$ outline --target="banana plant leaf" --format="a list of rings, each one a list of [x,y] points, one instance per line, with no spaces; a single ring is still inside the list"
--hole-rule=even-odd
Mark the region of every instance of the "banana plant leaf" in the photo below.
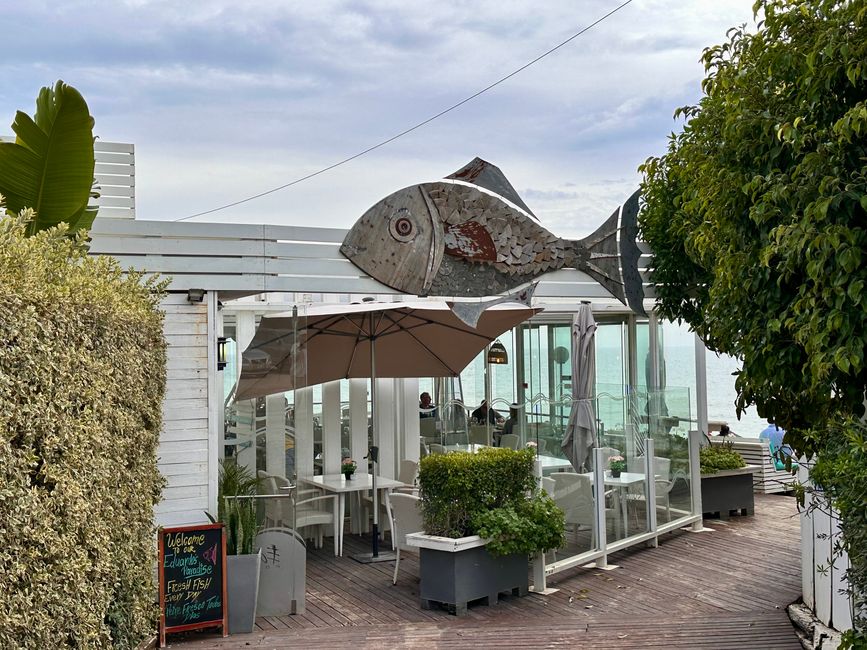
[[[96,209],[88,210],[87,206],[94,180],[93,119],[81,94],[70,86],[59,80],[54,88],[43,87],[38,96],[35,120],[19,110],[12,125],[17,141],[0,143],[0,193],[5,196],[7,209],[15,214],[27,206],[36,211],[36,218],[28,226],[28,235],[64,222],[68,223],[72,231],[90,228],[96,215]]]

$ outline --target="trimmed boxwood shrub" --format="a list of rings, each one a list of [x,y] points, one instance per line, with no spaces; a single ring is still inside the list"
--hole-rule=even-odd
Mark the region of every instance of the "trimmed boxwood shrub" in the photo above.
[[[706,475],[714,474],[721,470],[726,470],[737,469],[747,466],[741,454],[733,449],[733,443],[724,443],[717,445],[709,445],[700,449],[700,468],[701,474]]]
[[[155,463],[165,382],[165,347],[159,303],[164,285],[132,273],[125,276],[115,260],[105,257],[88,257],[81,237],[69,238],[65,224],[25,238],[27,216],[0,218],[0,581],[0,648],[132,647],[156,629],[153,509],[163,485]]]
[[[476,453],[456,452],[426,456],[420,463],[419,480],[422,514],[425,533],[455,538],[478,534],[489,539],[488,550],[495,555],[518,553],[530,554],[560,547],[564,542],[564,514],[545,493],[538,490],[533,472],[535,453],[532,449],[514,450],[502,448],[485,448]]]

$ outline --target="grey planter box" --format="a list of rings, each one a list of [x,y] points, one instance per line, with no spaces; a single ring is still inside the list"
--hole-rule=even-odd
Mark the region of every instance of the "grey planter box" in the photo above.
[[[429,536],[417,533],[408,536],[408,544],[420,547],[420,601],[422,609],[429,609],[434,602],[455,606],[455,615],[461,616],[467,614],[467,603],[484,598],[486,605],[494,605],[498,602],[499,594],[505,592],[520,596],[527,595],[529,586],[528,571],[528,559],[526,555],[514,555],[502,557],[492,556],[485,547],[485,541],[476,536],[458,540]]]
[[[731,513],[750,515],[754,514],[753,473],[761,469],[757,466],[749,466],[734,470],[723,470],[713,475],[702,475],[701,480],[702,508],[704,514],[719,514],[720,519],[728,519]]]
[[[254,554],[244,555],[230,555],[226,556],[227,564],[227,576],[228,624],[230,634],[252,633],[255,623],[259,582],[261,551]]]

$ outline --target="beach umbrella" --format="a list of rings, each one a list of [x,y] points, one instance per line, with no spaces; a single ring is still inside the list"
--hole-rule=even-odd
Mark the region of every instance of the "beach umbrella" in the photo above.
[[[597,326],[589,303],[582,303],[573,318],[571,329],[572,352],[571,356],[572,368],[572,401],[570,414],[562,444],[563,452],[570,461],[576,472],[582,472],[588,463],[593,448],[597,445],[596,418],[593,400],[595,373],[595,334]]]
[[[242,357],[242,368],[236,399],[248,399],[345,378],[412,377],[440,377],[457,376],[487,344],[540,310],[522,306],[496,305],[484,311],[475,327],[471,327],[457,317],[446,301],[380,302],[345,305],[312,306],[298,316],[286,313],[263,317],[252,341]],[[374,517],[373,556],[378,557],[378,514],[377,491],[373,485]],[[376,409],[375,381],[371,381],[371,408]],[[372,415],[373,427],[377,426],[375,411]]]

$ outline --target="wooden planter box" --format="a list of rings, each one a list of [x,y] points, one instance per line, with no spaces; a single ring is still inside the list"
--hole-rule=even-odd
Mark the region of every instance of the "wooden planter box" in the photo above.
[[[701,476],[702,509],[704,514],[718,514],[721,519],[728,519],[731,513],[750,515],[754,514],[753,473],[759,471],[761,467],[749,465],[743,468],[732,470],[722,470],[715,474]]]
[[[468,602],[484,599],[486,605],[496,605],[500,592],[508,592],[520,596],[527,595],[529,586],[528,571],[528,559],[526,555],[492,556],[485,547],[486,541],[478,536],[455,539],[415,533],[407,536],[407,544],[420,548],[420,604],[423,609],[429,609],[434,602],[453,605],[457,616],[466,615]]]

